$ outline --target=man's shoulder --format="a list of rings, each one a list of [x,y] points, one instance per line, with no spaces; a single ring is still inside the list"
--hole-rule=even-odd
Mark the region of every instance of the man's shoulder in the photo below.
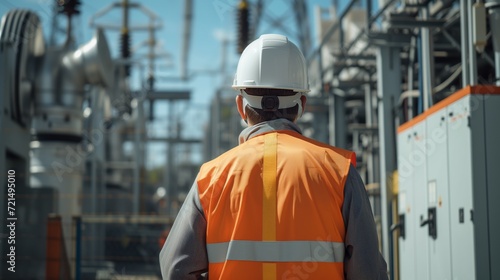
[[[334,152],[343,155],[349,155],[353,153],[352,151],[334,146],[331,145],[297,133],[290,134],[292,133],[285,133],[289,139],[295,139],[295,141],[299,141],[305,143],[302,145],[307,145],[316,147],[320,149],[333,151]]]
[[[246,157],[247,153],[245,149],[247,145],[244,142],[243,144],[236,146],[216,157],[202,164],[201,169],[204,170],[213,169],[217,169],[220,167],[228,165],[235,162],[237,159]]]
[[[290,145],[297,145],[302,147],[307,150],[311,151],[315,150],[317,154],[327,154],[332,158],[336,160],[346,159],[355,166],[356,164],[356,154],[352,151],[334,146],[328,144],[305,136],[300,134],[294,134],[284,133],[287,134],[286,138]]]

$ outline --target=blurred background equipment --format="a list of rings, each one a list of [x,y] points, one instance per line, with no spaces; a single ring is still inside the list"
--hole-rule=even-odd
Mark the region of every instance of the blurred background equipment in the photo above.
[[[247,0],[241,0],[238,6],[237,22],[238,30],[238,53],[241,54],[246,47],[250,42],[250,21],[249,6]]]
[[[305,136],[356,152],[359,170],[372,205],[381,245],[380,249],[388,263],[390,279],[500,279],[500,244],[495,237],[500,235],[499,205],[498,166],[500,136],[498,107],[500,95],[500,0],[375,1],[349,0],[295,0],[133,1],[129,0],[77,1],[43,1],[21,0],[0,2],[0,85],[2,92],[0,99],[0,173],[15,170],[15,211],[0,207],[0,221],[16,217],[16,273],[8,272],[9,228],[0,227],[0,279],[118,279],[122,278],[159,279],[158,254],[201,164],[236,146],[243,126],[234,104],[235,91],[231,89],[238,57],[248,44],[264,33],[281,33],[297,44],[306,57],[311,88],[305,113],[298,123]],[[9,199],[6,176],[0,174],[0,205]]]

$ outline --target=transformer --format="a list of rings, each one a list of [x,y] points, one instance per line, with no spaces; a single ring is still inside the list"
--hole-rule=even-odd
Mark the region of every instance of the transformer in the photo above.
[[[47,48],[44,43],[43,34],[39,18],[34,12],[23,10],[12,10],[3,17],[0,29],[0,60],[2,64],[0,83],[3,95],[0,101],[2,112],[0,119],[0,125],[8,135],[0,145],[0,169],[13,169],[18,175],[17,195],[18,195],[17,228],[18,246],[16,252],[19,258],[18,267],[30,267],[14,275],[20,279],[33,279],[45,276],[45,233],[48,213],[58,213],[62,218],[64,240],[67,256],[72,256],[72,216],[81,214],[81,193],[86,152],[81,143],[83,135],[83,101],[86,84],[110,88],[113,84],[114,67],[103,32],[99,29],[89,42],[75,49],[71,45],[68,39],[64,45]],[[8,245],[4,243],[0,244],[3,257]],[[2,206],[0,217],[5,221],[6,214]],[[6,201],[2,190],[1,201]],[[3,273],[7,270],[1,267]]]

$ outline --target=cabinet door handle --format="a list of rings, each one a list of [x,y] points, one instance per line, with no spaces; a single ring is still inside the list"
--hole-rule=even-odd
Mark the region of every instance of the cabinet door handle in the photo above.
[[[392,232],[399,229],[399,233],[402,238],[405,239],[405,214],[400,214],[398,223],[391,225],[390,230]]]
[[[428,218],[427,220],[423,220],[423,216],[420,216],[420,227],[428,226],[428,234],[434,239],[438,238],[437,237],[437,232],[436,209],[435,207],[432,207],[428,208]]]
[[[430,219],[424,220],[422,220],[422,215],[421,218],[420,227],[423,227],[429,224],[430,221],[431,223],[431,220]]]

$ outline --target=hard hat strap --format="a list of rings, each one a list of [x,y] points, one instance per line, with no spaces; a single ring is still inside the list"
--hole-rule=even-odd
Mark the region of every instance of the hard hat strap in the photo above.
[[[298,107],[297,118],[296,116],[295,121],[297,121],[302,116],[303,112],[302,101],[301,103],[300,99],[299,97]]]
[[[299,105],[299,114],[301,114],[302,109],[300,97],[301,97],[303,93],[299,92],[294,95],[286,96],[279,96],[273,97],[278,103],[278,108],[263,108],[262,104],[264,96],[248,95],[244,90],[240,90],[243,97],[243,103],[244,107],[247,105],[254,108],[259,109],[263,109],[272,111],[278,109],[290,108]]]

